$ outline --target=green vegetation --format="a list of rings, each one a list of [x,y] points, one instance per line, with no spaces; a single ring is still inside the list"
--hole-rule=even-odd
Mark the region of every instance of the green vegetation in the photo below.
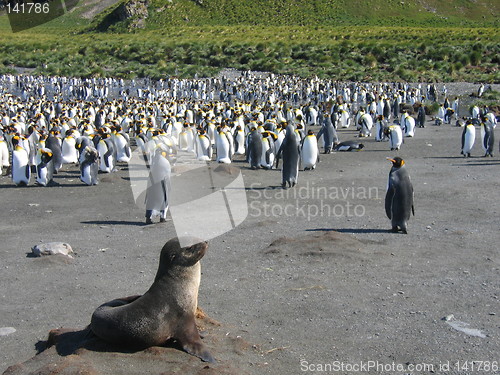
[[[150,0],[150,17],[148,21],[148,28],[162,28],[167,26],[202,25],[253,25],[276,26],[309,25],[321,25],[330,27],[345,26],[394,26],[423,27],[478,26],[498,26],[498,14],[500,14],[500,6],[496,0],[456,0],[452,1],[432,0],[421,1],[413,0],[250,0]]]
[[[184,77],[213,75],[223,68],[247,69],[303,76],[316,76],[338,80],[447,82],[460,81],[499,83],[500,29],[494,26],[494,20],[485,16],[485,7],[499,8],[494,1],[453,1],[454,9],[446,2],[428,0],[427,4],[435,5],[437,10],[432,12],[420,7],[415,1],[347,0],[342,1],[256,0],[252,2],[241,0],[151,0],[145,30],[126,31],[130,20],[109,24],[106,33],[96,31],[100,22],[111,14],[119,3],[104,11],[90,23],[78,15],[87,9],[85,3],[74,12],[43,25],[18,33],[12,33],[6,16],[0,16],[0,72],[14,72],[14,68],[29,68],[35,74],[81,76],[151,77],[158,78],[173,75]],[[481,27],[462,26],[472,22],[459,17],[464,10],[471,11],[469,20],[482,19]],[[414,14],[404,23],[420,27],[397,26],[406,14]],[[449,14],[444,23],[442,14]],[[469,7],[475,3],[474,11]],[[442,24],[461,26],[449,27]]]
[[[480,107],[485,107],[485,106],[489,108],[494,112],[496,113],[500,113],[500,92],[494,90],[488,89],[486,89],[482,97],[475,100],[474,99],[473,105],[476,105]]]

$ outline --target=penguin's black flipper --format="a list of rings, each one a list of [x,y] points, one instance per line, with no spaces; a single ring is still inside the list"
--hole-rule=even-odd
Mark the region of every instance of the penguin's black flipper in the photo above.
[[[268,164],[269,166],[270,161],[270,157],[273,152],[272,148],[269,148],[266,152],[265,156],[266,164]],[[271,167],[272,169],[272,166]]]
[[[165,180],[162,180],[161,183],[162,189],[162,193],[163,203],[168,204],[168,194],[169,188],[168,188]]]
[[[465,142],[466,127],[468,126],[465,125],[462,133],[461,142],[461,150],[462,148],[461,154],[463,154],[463,150]]]
[[[386,214],[389,219],[392,219],[392,205],[394,197],[395,191],[394,187],[389,186],[389,187],[386,194],[385,201],[385,208]]]
[[[283,143],[281,144],[276,156],[276,169],[280,168],[279,167],[279,163],[283,150]],[[499,146],[500,148],[500,145]]]
[[[413,216],[415,216],[415,212],[414,205],[412,205],[412,212]]]
[[[235,150],[238,150],[239,148],[239,143],[237,139],[236,135],[233,135],[233,139],[234,145]]]
[[[41,170],[43,166],[42,162],[41,164],[40,162],[36,167],[37,177],[40,178],[41,178]]]
[[[233,141],[232,143],[229,139],[229,137],[227,134],[225,135],[227,140],[228,140],[229,148],[229,155],[232,161],[233,156],[235,151]]]

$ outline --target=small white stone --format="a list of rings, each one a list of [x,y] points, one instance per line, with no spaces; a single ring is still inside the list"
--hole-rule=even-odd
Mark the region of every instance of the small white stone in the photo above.
[[[16,329],[12,327],[1,327],[0,330],[0,336],[6,336],[11,334],[17,331],[16,330]]]

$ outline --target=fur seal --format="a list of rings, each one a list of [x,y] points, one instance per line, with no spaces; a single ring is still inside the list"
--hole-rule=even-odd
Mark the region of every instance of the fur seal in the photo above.
[[[106,341],[139,349],[162,345],[171,339],[175,339],[186,352],[198,357],[206,362],[216,362],[202,341],[195,323],[195,317],[201,273],[200,259],[204,256],[208,247],[208,243],[195,240],[176,237],[168,241],[163,247],[161,251],[158,270],[153,284],[143,296],[132,296],[113,300],[98,307],[94,312],[91,319],[90,328],[95,335]],[[181,247],[180,243],[186,243],[186,239],[191,246]]]

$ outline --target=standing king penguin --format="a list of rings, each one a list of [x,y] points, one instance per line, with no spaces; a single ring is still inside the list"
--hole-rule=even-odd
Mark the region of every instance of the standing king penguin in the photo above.
[[[89,145],[84,148],[79,159],[80,167],[80,180],[86,184],[90,186],[98,184],[99,158],[99,154],[97,150],[93,147]]]
[[[488,156],[493,157],[494,139],[494,127],[492,123],[487,121],[486,117],[483,117],[483,120],[480,125],[481,127],[481,135],[482,145],[485,152],[484,158]]]
[[[14,136],[12,139],[12,145],[13,149],[12,154],[12,179],[15,185],[20,186],[26,186],[29,184],[31,173],[29,162],[28,152],[21,145],[21,140],[19,136]]]
[[[391,125],[384,130],[385,135],[389,138],[389,143],[391,148],[391,152],[393,150],[399,150],[403,142],[403,134],[400,126],[396,125]]]
[[[53,155],[51,150],[47,148],[41,148],[37,151],[36,158],[36,181],[38,185],[43,186],[48,186],[52,182],[53,178],[53,170],[52,159]]]
[[[391,221],[392,232],[397,232],[401,230],[403,234],[407,234],[407,223],[412,213],[414,216],[414,206],[413,199],[414,193],[412,184],[403,159],[399,157],[387,158],[393,165],[389,174],[388,186],[385,201],[385,208],[387,216]]]
[[[160,216],[160,222],[165,222],[169,203],[170,182],[171,170],[171,165],[168,159],[168,150],[162,146],[158,146],[154,152],[150,169],[145,201],[146,209],[146,224],[153,224],[152,217],[155,212],[159,212]]]
[[[298,180],[298,176],[300,156],[300,146],[296,137],[294,128],[292,125],[288,125],[285,130],[286,132],[285,137],[277,154],[276,168],[278,168],[280,156],[283,158],[282,177],[282,188],[286,188],[287,183],[289,187],[294,187]]]
[[[471,151],[473,147],[475,140],[475,127],[472,121],[468,120],[465,125],[462,134],[462,149],[461,154],[465,157],[470,157],[471,155]]]
[[[302,140],[301,147],[301,158],[302,166],[304,170],[308,170],[315,169],[316,165],[319,160],[319,152],[318,143],[317,139],[312,130],[309,130],[307,136]]]
[[[246,159],[249,164],[251,169],[260,169],[260,162],[262,158],[262,135],[256,128],[252,128],[250,133],[248,134],[247,141],[248,143],[246,149],[247,152]]]

